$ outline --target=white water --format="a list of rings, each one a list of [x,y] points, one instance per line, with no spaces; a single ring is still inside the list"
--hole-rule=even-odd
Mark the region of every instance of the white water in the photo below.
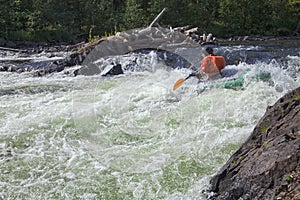
[[[261,68],[271,73],[273,83],[249,80],[243,89],[235,90],[221,88],[208,90],[199,94],[195,91],[197,87],[196,81],[190,78],[173,95],[170,91],[176,80],[189,74],[189,70],[168,70],[159,63],[152,63],[153,72],[139,72],[107,78],[78,76],[74,77],[66,76],[62,73],[40,78],[33,77],[29,74],[0,73],[1,94],[0,99],[0,174],[0,199],[206,199],[201,192],[209,186],[209,179],[226,161],[248,137],[268,106],[272,105],[284,94],[300,85],[300,74],[295,72],[299,67],[299,56],[289,57],[288,69],[284,69],[275,62],[270,64],[258,63],[253,65],[239,64],[237,68],[251,68],[250,74]]]

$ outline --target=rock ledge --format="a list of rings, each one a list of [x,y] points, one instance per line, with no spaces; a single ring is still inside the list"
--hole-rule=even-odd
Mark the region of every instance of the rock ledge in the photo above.
[[[229,160],[216,176],[211,179],[212,191],[215,195],[209,198],[227,200],[241,199],[245,200],[249,199],[300,199],[300,107],[300,87],[282,97],[272,106],[267,108],[266,112],[247,140]]]

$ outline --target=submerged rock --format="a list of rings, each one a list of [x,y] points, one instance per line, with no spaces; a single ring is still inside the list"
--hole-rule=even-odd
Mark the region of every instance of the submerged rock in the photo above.
[[[233,200],[238,199],[248,200],[255,199],[300,199],[300,120],[300,88],[297,88],[278,100],[274,105],[268,108],[265,114],[259,122],[248,139],[230,159],[220,171],[220,172],[211,179],[211,190],[215,195],[211,199]]]

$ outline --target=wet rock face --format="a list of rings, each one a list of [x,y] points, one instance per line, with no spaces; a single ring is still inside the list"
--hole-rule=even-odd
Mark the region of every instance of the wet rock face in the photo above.
[[[243,199],[300,199],[300,88],[298,88],[279,99],[273,106],[268,108],[266,112],[246,142],[240,148],[229,160],[217,175],[211,179],[212,188],[210,190],[216,194],[210,199],[222,199],[226,200]]]

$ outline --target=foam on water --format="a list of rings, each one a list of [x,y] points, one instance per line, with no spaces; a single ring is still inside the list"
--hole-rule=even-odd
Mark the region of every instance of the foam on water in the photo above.
[[[150,72],[139,72],[104,78],[96,76],[90,77],[81,76],[75,77],[68,77],[61,74],[40,78],[33,77],[29,74],[0,73],[1,80],[0,113],[0,174],[0,198],[5,199],[149,199],[206,199],[201,191],[209,185],[209,179],[247,138],[267,107],[272,104],[285,93],[299,86],[299,65],[299,57],[290,57],[290,67],[285,69],[275,62],[248,65],[244,63],[227,67],[250,68],[249,77],[260,69],[271,73],[271,81],[265,82],[247,79],[244,87],[237,90],[218,88],[206,90],[199,94],[196,91],[198,84],[196,80],[192,78],[185,82],[182,87],[174,92],[170,92],[176,80],[189,74],[190,70],[168,70],[155,62],[151,68],[156,68]]]

